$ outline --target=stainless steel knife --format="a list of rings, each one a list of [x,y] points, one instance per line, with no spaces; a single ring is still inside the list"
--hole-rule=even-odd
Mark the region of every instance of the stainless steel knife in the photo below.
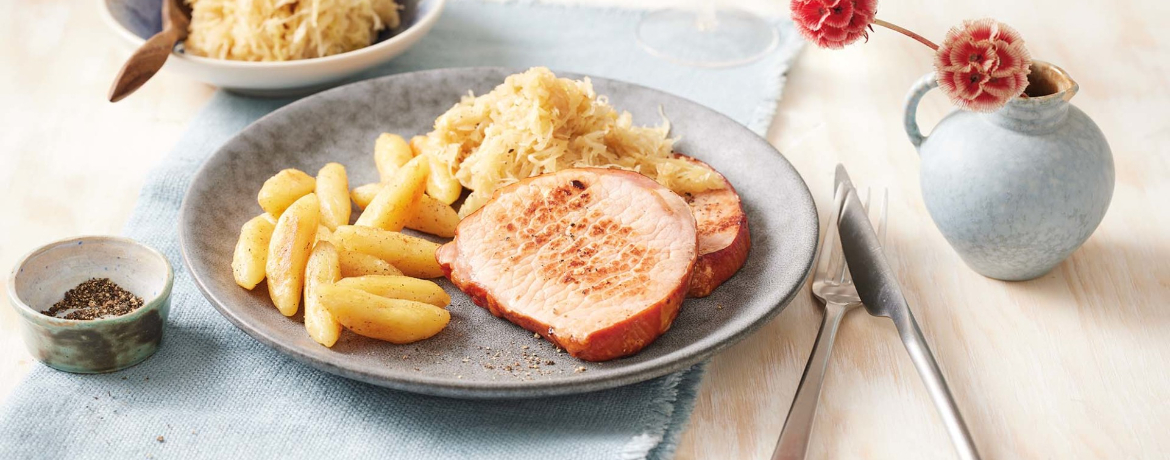
[[[940,414],[960,458],[966,460],[975,460],[980,458],[967,428],[934,358],[928,347],[901,291],[898,283],[883,254],[881,246],[866,212],[844,167],[839,164],[836,169],[836,183],[838,187],[844,186],[847,194],[840,211],[839,234],[844,255],[858,293],[868,313],[874,316],[888,317],[893,321],[908,352]]]

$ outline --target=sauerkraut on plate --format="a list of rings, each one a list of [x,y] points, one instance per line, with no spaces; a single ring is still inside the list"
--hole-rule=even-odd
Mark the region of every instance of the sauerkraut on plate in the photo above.
[[[640,172],[679,194],[696,193],[725,187],[723,181],[708,169],[671,156],[674,139],[669,137],[669,122],[657,127],[634,126],[630,113],[614,110],[605,97],[596,94],[588,78],[579,81],[557,77],[548,68],[538,67],[510,77],[490,92],[477,97],[471,94],[435,120],[434,129],[419,142],[422,153],[431,157],[432,169],[445,168],[462,186],[472,191],[459,210],[460,216],[466,216],[486,203],[497,189],[522,179],[574,167],[611,167]]]
[[[399,6],[394,0],[185,0],[192,8],[189,36],[185,42],[186,51],[194,55],[221,59],[247,61],[285,61],[329,56],[367,47],[375,41],[379,32],[400,25]]]

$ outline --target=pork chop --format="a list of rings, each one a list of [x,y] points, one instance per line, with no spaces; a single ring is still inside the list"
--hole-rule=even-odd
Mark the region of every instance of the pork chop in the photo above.
[[[621,170],[587,168],[565,170],[520,181],[497,191],[492,200],[459,223],[454,240],[442,246],[435,255],[451,281],[482,307],[557,344],[579,359],[603,361],[637,353],[669,328],[688,289],[697,254],[696,223],[684,199],[645,176]]]
[[[705,297],[735,274],[746,261],[750,248],[750,237],[746,215],[742,208],[740,197],[727,179],[719,175],[725,184],[725,188],[684,196],[696,220],[698,232],[698,258],[688,293],[689,297]],[[678,158],[683,158],[707,168],[718,175],[719,173],[702,161],[680,154],[675,154]]]

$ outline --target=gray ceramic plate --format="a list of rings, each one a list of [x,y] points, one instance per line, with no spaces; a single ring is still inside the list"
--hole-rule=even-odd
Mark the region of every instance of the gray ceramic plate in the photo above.
[[[728,177],[742,196],[749,219],[753,250],[741,271],[707,298],[686,300],[671,330],[635,356],[603,363],[586,363],[556,351],[550,344],[474,305],[470,299],[444,280],[439,281],[452,296],[450,325],[434,338],[409,345],[394,345],[345,333],[333,349],[322,347],[309,338],[299,316],[287,319],[272,306],[263,285],[250,292],[234,284],[229,264],[239,229],[245,221],[261,212],[254,200],[263,181],[283,168],[297,168],[312,174],[332,160],[347,165],[352,187],[376,180],[371,150],[378,133],[391,132],[407,136],[428,132],[434,120],[470,89],[481,95],[518,69],[460,68],[407,73],[350,84],[293,103],[249,125],[208,159],[189,187],[181,209],[180,236],[184,260],[204,294],[227,319],[259,341],[312,366],[342,376],[406,391],[457,397],[531,397],[591,391],[635,383],[691,366],[745,337],[780,312],[799,290],[813,260],[818,231],[817,213],[805,183],[787,161],[763,139],[732,120],[698,104],[662,92],[627,83],[593,78],[594,87],[617,107],[631,112],[638,124],[658,124],[660,106],[671,122],[673,136],[682,136],[675,149],[709,163]]]

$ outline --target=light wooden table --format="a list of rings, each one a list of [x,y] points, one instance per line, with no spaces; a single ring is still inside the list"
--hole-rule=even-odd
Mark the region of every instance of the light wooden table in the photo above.
[[[1006,283],[983,278],[967,269],[934,228],[921,201],[917,179],[918,159],[901,129],[901,99],[912,81],[929,70],[930,54],[922,45],[879,28],[867,43],[841,51],[807,50],[794,66],[769,138],[803,174],[823,210],[829,200],[833,165],[844,162],[860,186],[889,187],[891,196],[889,257],[985,458],[1158,458],[1170,450],[1170,216],[1166,202],[1170,197],[1170,45],[1163,23],[1170,13],[1166,2],[1067,2],[1058,0],[953,2],[884,0],[879,15],[937,40],[959,20],[992,15],[1020,29],[1034,56],[1064,67],[1082,86],[1073,102],[1093,117],[1111,141],[1118,181],[1109,214],[1086,245],[1048,275],[1030,282]],[[0,127],[0,269],[5,275],[18,256],[43,242],[71,235],[120,232],[148,170],[167,152],[213,89],[166,72],[133,97],[114,106],[103,99],[110,79],[125,56],[97,18],[96,1],[46,0],[35,2],[0,2]],[[828,372],[811,452],[813,458],[952,458],[946,433],[890,323],[858,311],[845,318]],[[714,359],[677,457],[685,459],[769,458],[818,328],[821,310],[803,293],[766,328]],[[0,307],[0,397],[9,393],[33,364],[15,331],[14,312]],[[929,127],[949,108],[937,91],[926,98],[920,113]]]

